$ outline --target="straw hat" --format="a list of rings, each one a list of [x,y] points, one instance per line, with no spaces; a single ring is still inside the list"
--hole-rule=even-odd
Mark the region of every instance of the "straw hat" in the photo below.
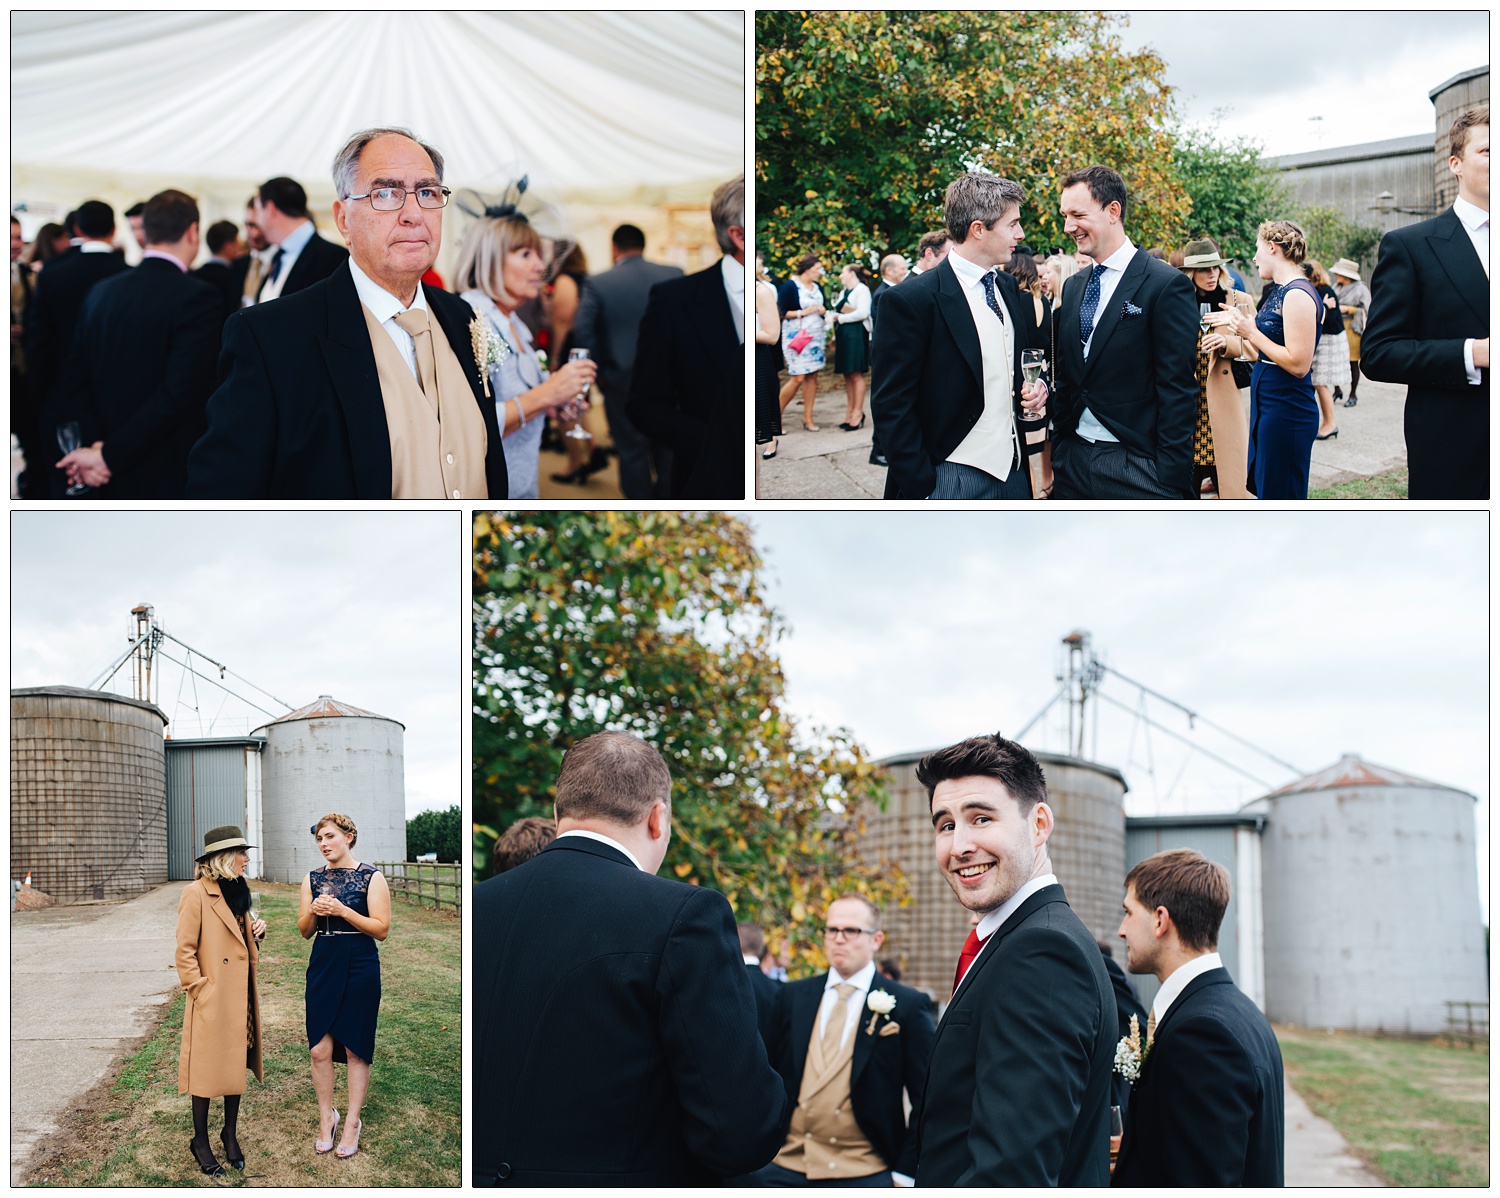
[[[1330,273],[1348,278],[1354,281],[1361,281],[1358,264],[1347,258],[1341,258],[1333,266]]]
[[[233,850],[247,850],[254,847],[247,842],[240,828],[232,825],[213,828],[205,834],[204,853],[195,859],[200,863],[221,852]]]
[[[1188,243],[1183,249],[1184,260],[1181,269],[1186,271],[1227,266],[1214,242],[1206,238]]]

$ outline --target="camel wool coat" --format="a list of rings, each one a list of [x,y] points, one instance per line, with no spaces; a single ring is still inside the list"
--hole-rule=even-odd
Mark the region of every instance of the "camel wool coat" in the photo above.
[[[263,1081],[260,1014],[255,982],[256,945],[252,937],[248,942],[214,878],[200,878],[185,888],[180,901],[176,937],[175,966],[188,999],[184,1015],[179,1072],[179,1093],[213,1097],[245,1093],[247,1068]],[[255,1046],[247,1050],[247,1002],[254,1019]]]

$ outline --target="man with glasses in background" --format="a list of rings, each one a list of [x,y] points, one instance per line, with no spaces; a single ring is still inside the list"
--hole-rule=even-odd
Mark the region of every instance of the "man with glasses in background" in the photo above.
[[[243,310],[225,324],[219,386],[208,403],[208,430],[190,456],[187,498],[238,499],[474,499],[507,497],[507,478],[495,408],[475,356],[487,356],[483,341],[470,330],[475,315],[463,300],[420,282],[437,257],[449,190],[442,186],[443,156],[402,128],[363,129],[350,138],[334,159],[335,221],[351,256],[325,279],[291,296]]]
[[[917,1148],[914,1126],[908,1127],[902,1091],[919,1108],[935,1031],[927,995],[878,975],[873,957],[884,940],[880,909],[867,898],[851,892],[830,903],[825,919],[825,953],[831,966],[827,973],[785,985],[780,996],[768,1049],[794,1106],[788,1136],[775,1160],[744,1181],[759,1185],[910,1186],[916,1170]]]

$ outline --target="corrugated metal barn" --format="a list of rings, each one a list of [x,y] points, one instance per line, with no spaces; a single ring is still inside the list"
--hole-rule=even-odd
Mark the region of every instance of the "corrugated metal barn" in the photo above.
[[[210,829],[231,824],[242,828],[252,845],[247,877],[262,877],[263,845],[261,829],[261,754],[266,740],[254,737],[225,737],[166,741],[168,862],[170,880],[191,880],[197,855],[202,851],[204,834]]]

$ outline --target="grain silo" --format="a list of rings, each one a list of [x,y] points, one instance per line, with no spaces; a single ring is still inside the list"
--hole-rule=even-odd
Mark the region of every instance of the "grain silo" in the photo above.
[[[33,886],[63,903],[130,899],[167,880],[164,739],[166,716],[156,705],[110,693],[66,686],[55,686],[12,690],[11,755],[11,868],[16,879],[30,872]]]
[[[1446,1030],[1449,1002],[1488,1002],[1486,947],[1478,889],[1473,795],[1347,756],[1333,766],[1305,777],[1257,801],[1269,810],[1262,845],[1266,1013],[1271,1019],[1309,1027],[1425,1034]]]
[[[263,874],[268,881],[296,883],[324,862],[310,834],[310,824],[326,813],[341,812],[352,817],[360,833],[353,854],[359,861],[380,862],[406,860],[406,822],[404,789],[403,724],[323,695],[317,701],[277,719],[253,733],[267,740],[262,754]]]
[[[868,860],[884,857],[900,866],[907,879],[913,904],[886,912],[885,921],[890,953],[900,957],[904,965],[903,981],[947,1001],[957,956],[969,929],[969,916],[937,869],[928,798],[913,771],[923,752],[892,756],[878,763],[889,771],[889,801],[885,811],[866,811],[867,834],[861,838],[859,852]],[[1038,752],[1057,824],[1048,845],[1051,862],[1071,906],[1097,938],[1112,940],[1118,926],[1125,855],[1124,778],[1117,770],[1075,758]]]

